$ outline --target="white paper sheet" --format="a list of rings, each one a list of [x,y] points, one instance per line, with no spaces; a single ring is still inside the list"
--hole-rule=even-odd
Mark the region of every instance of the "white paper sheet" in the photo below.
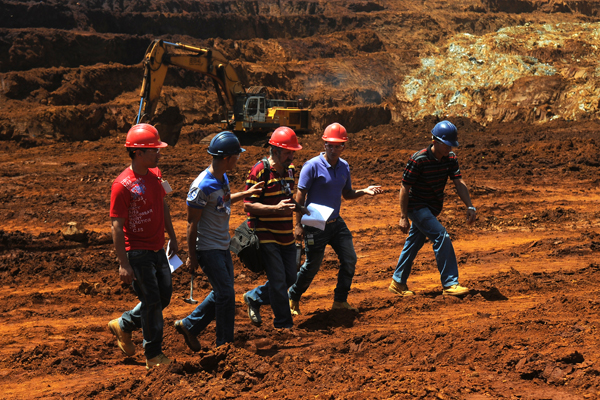
[[[171,272],[172,273],[179,267],[183,264],[182,260],[175,254],[170,258],[168,260]],[[171,241],[169,240],[168,244],[167,245],[166,253],[169,254]]]
[[[327,220],[334,210],[332,208],[322,205],[312,203],[306,207],[310,213],[310,215],[303,215],[301,221],[302,224],[317,228],[324,231]]]
[[[183,264],[182,260],[176,255],[175,255],[169,259],[169,265],[172,273],[179,267]]]

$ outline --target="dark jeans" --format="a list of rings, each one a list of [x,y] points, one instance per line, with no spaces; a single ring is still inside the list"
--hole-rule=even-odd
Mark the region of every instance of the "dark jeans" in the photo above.
[[[134,273],[135,279],[132,284],[140,302],[134,309],[124,312],[120,320],[120,327],[125,332],[130,332],[141,328],[143,333],[143,343],[146,358],[150,359],[159,355],[162,351],[163,326],[164,324],[162,310],[169,305],[172,293],[171,273],[165,251],[161,250],[156,252],[149,250],[132,250],[126,253]]]
[[[294,325],[290,310],[287,290],[296,281],[296,248],[294,243],[285,246],[273,243],[260,243],[260,249],[268,281],[263,285],[252,290],[247,293],[247,298],[251,305],[257,308],[263,305],[271,305],[274,315],[274,327],[279,328],[290,328]]]
[[[357,261],[357,257],[353,245],[352,235],[342,218],[338,216],[337,221],[327,224],[324,231],[315,228],[305,227],[305,244],[306,260],[297,275],[297,280],[292,286],[289,291],[289,298],[298,302],[308,288],[319,270],[322,262],[327,244],[331,246],[337,255],[340,263],[337,283],[334,293],[334,301],[343,302],[347,301],[353,278]]]
[[[234,278],[234,271],[230,250],[208,250],[196,252],[197,259],[204,273],[207,277],[213,289],[188,317],[182,320],[184,325],[189,332],[195,336],[205,329],[211,321],[216,319],[216,346],[229,342],[233,342],[234,338],[235,303]]]

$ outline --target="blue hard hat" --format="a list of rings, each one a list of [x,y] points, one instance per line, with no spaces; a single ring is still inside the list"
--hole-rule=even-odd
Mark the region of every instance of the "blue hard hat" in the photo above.
[[[455,147],[459,147],[459,143],[457,140],[457,127],[449,121],[445,120],[440,122],[435,125],[431,132],[435,139],[449,146]]]
[[[235,134],[229,131],[223,131],[214,136],[209,145],[208,150],[208,154],[215,156],[220,156],[225,157],[242,153],[246,150],[240,147],[240,143],[238,139]]]

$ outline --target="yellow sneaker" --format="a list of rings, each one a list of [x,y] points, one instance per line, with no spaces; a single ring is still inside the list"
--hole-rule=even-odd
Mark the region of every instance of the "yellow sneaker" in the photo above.
[[[122,331],[119,324],[119,319],[114,319],[109,322],[108,325],[109,330],[114,334],[117,339],[117,343],[120,349],[128,356],[133,356],[136,351],[135,346],[131,339],[131,333]]]
[[[451,286],[443,288],[443,294],[446,295],[460,296],[465,295],[469,293],[469,289],[458,284],[456,284]]]
[[[395,294],[402,296],[410,296],[414,295],[414,292],[409,290],[406,284],[404,283],[399,283],[392,279],[392,282],[388,288],[388,291]]]
[[[291,314],[293,316],[300,315],[301,313],[299,307],[299,301],[291,300],[290,298],[289,302]]]
[[[342,302],[334,301],[331,308],[332,310],[337,309],[345,309],[357,312],[359,311],[358,309],[352,306],[347,302]]]
[[[159,355],[151,359],[147,359],[146,362],[146,369],[149,370],[155,367],[162,365],[167,365],[171,363],[171,360],[168,358],[162,353],[159,354]]]

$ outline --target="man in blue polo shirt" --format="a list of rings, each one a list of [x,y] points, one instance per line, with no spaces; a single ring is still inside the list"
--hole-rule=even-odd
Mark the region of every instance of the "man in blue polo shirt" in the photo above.
[[[297,240],[304,238],[306,255],[306,260],[298,273],[296,283],[289,288],[290,309],[293,315],[300,315],[299,302],[300,298],[308,288],[320,268],[324,255],[325,248],[328,243],[337,254],[340,262],[337,285],[334,291],[334,298],[332,309],[341,309],[358,310],[350,305],[347,300],[355,270],[357,259],[353,245],[352,234],[339,214],[340,210],[342,197],[347,200],[359,198],[366,194],[373,196],[382,192],[381,186],[372,186],[359,190],[352,189],[349,164],[340,157],[348,138],[346,130],[343,126],[337,123],[333,123],[326,128],[323,136],[325,152],[309,160],[303,165],[298,182],[298,189],[295,199],[300,205],[307,206],[312,203],[331,207],[333,211],[328,220],[324,231],[300,224],[302,215],[298,214],[295,229],[295,235]]]
[[[459,147],[456,128],[450,121],[441,121],[432,130],[432,145],[417,152],[411,156],[404,172],[400,194],[401,217],[399,226],[403,233],[409,233],[400,256],[388,291],[403,296],[410,296],[415,294],[408,289],[407,282],[414,259],[427,238],[432,242],[444,294],[458,296],[467,294],[469,289],[460,285],[458,279],[458,268],[455,254],[449,234],[436,218],[443,209],[444,190],[448,177],[452,180],[461,199],[467,207],[467,223],[472,224],[476,219],[476,211],[471,202],[469,191],[461,176],[456,154],[451,151],[453,147]]]

